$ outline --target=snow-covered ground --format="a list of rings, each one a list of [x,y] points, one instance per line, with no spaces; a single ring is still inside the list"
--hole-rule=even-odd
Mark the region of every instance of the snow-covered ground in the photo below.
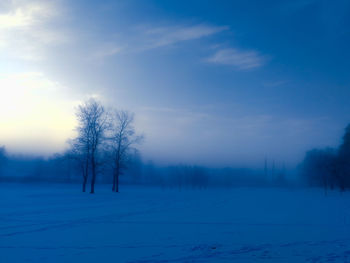
[[[305,189],[249,188],[198,190],[164,190],[156,188],[122,186],[120,194],[112,193],[109,186],[97,186],[97,194],[80,193],[80,185],[27,185],[1,184],[0,192],[0,262],[85,262],[258,262],[350,262],[350,193],[332,192],[326,197],[321,189]]]

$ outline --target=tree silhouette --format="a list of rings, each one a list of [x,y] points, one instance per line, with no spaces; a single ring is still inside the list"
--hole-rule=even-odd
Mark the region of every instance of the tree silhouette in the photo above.
[[[77,116],[78,124],[77,130],[78,132],[78,137],[74,141],[73,148],[79,158],[81,158],[83,167],[83,191],[85,191],[85,187],[89,171],[91,171],[92,178],[91,179],[91,192],[89,193],[94,193],[94,190],[96,179],[97,170],[99,154],[100,149],[105,138],[105,133],[109,127],[108,115],[107,114],[104,107],[100,103],[93,99],[90,99],[83,104],[78,107],[76,115]]]
[[[113,182],[112,191],[119,192],[119,177],[123,171],[127,167],[130,160],[132,150],[134,145],[140,143],[144,137],[135,134],[135,130],[133,125],[134,119],[134,115],[127,111],[115,111],[112,116],[111,129],[111,135],[109,138],[109,144],[111,148],[111,153],[113,165]]]

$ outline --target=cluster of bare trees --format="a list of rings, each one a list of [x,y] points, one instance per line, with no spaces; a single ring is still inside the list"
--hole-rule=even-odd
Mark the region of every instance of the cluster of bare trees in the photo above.
[[[108,166],[112,168],[111,181],[113,182],[112,191],[119,192],[119,177],[128,165],[131,151],[135,150],[134,146],[141,142],[143,137],[136,134],[133,124],[134,120],[133,114],[126,111],[107,111],[102,104],[91,98],[82,105],[78,107],[76,115],[78,122],[77,130],[78,136],[71,141],[70,157],[75,160],[81,171],[83,179],[82,191],[86,192],[86,185],[89,177],[91,177],[91,189],[90,193],[94,193],[97,174],[104,168]]]
[[[328,188],[332,189],[336,187],[343,191],[350,188],[350,124],[346,127],[342,142],[338,148],[314,149],[307,152],[302,164],[301,163],[302,174],[303,178],[311,185],[324,187],[326,194]]]

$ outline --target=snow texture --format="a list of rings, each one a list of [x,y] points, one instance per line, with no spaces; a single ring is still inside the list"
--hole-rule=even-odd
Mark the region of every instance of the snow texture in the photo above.
[[[123,186],[121,194],[113,193],[109,186],[97,186],[96,194],[80,193],[80,185],[31,185],[1,184],[0,189],[0,262],[75,262],[128,262],[132,263],[165,262],[350,262],[350,193],[330,192],[326,197],[321,189],[236,188],[230,189],[186,190]]]

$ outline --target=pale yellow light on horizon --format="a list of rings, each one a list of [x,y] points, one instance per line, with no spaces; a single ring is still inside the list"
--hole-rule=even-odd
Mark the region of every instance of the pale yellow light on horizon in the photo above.
[[[80,102],[68,99],[62,92],[63,87],[58,84],[47,79],[42,73],[30,72],[31,73],[7,74],[0,74],[0,145],[4,145],[11,151],[18,152],[42,154],[48,154],[63,150],[67,139],[74,136],[74,130],[76,123],[74,112],[75,108]]]

